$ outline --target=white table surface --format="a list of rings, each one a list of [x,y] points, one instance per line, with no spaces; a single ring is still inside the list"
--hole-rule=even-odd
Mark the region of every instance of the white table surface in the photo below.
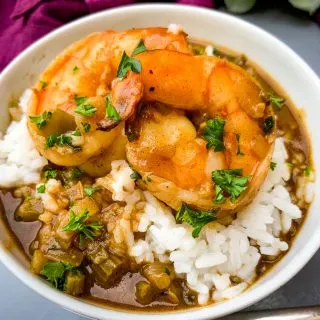
[[[263,28],[276,36],[286,43],[302,57],[315,71],[320,77],[320,28],[310,20],[295,16],[290,15],[274,9],[258,12],[248,14],[240,17]],[[0,263],[0,320],[20,320],[24,319],[41,320],[80,320],[85,318],[71,313],[58,306],[42,297],[24,285],[17,279]],[[320,250],[301,272],[293,279],[279,290],[255,305],[249,308],[249,310],[260,310],[299,306],[320,305],[320,278],[319,274],[320,258]]]

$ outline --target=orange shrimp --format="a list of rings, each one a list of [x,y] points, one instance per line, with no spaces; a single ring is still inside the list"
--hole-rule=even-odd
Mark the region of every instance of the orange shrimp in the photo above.
[[[115,78],[118,65],[124,50],[129,56],[142,39],[147,50],[161,49],[176,50],[189,53],[188,45],[184,33],[173,34],[164,28],[148,28],[120,32],[108,31],[95,33],[73,44],[59,55],[55,59],[42,74],[39,81],[33,89],[33,95],[29,107],[28,115],[34,117],[44,115],[52,117],[45,122],[45,126],[29,119],[28,126],[38,151],[53,163],[60,165],[70,166],[79,165],[85,162],[90,158],[104,152],[113,142],[116,137],[121,133],[122,125],[115,128],[106,132],[99,130],[99,121],[105,118],[105,98],[111,91],[111,82]],[[134,95],[134,100],[140,100],[143,93],[143,87],[136,84],[133,92],[128,93]],[[127,113],[122,118],[129,117],[136,105],[132,105],[126,108]],[[80,114],[76,112],[77,105],[82,109]],[[81,138],[72,134],[76,129]],[[49,146],[46,142],[50,136]]]
[[[209,209],[217,206],[227,210],[235,210],[245,205],[253,198],[263,181],[268,171],[275,138],[274,134],[265,134],[260,125],[266,117],[270,116],[270,111],[262,99],[262,90],[257,81],[244,70],[233,64],[217,57],[195,56],[164,50],[156,50],[151,52],[144,52],[137,56],[142,65],[141,80],[145,88],[143,97],[144,101],[155,101],[167,104],[173,108],[192,111],[201,110],[211,118],[219,117],[225,120],[224,133],[224,144],[225,150],[221,152],[214,152],[205,148],[206,141],[200,138],[190,129],[188,134],[178,125],[174,128],[181,131],[179,136],[167,123],[167,116],[160,117],[156,111],[152,111],[152,117],[140,120],[140,135],[137,140],[127,145],[127,157],[131,165],[142,175],[152,177],[146,187],[158,197],[177,210],[183,202],[205,209]],[[215,192],[212,185],[211,176],[212,171],[222,169],[242,169],[242,176],[249,176],[249,182],[246,189],[236,201],[230,201],[217,205],[213,200]],[[185,136],[182,140],[177,139],[173,144],[164,141],[171,141],[167,136],[180,137]],[[183,115],[176,116],[179,121],[190,121]],[[150,130],[151,126],[157,126],[157,130]],[[166,152],[169,145],[171,152]]]

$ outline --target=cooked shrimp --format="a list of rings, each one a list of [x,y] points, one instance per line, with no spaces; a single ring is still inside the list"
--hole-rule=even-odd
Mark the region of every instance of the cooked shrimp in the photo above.
[[[137,58],[141,61],[142,67],[141,79],[145,89],[143,99],[149,101],[156,101],[170,105],[174,108],[195,111],[200,109],[211,118],[220,117],[224,122],[224,148],[218,152],[205,149],[206,141],[198,137],[192,124],[185,116],[173,111],[168,115],[162,115],[157,111],[148,111],[151,115],[140,119],[140,135],[138,139],[127,146],[127,156],[130,163],[144,178],[150,177],[145,186],[158,197],[177,210],[183,202],[205,209],[220,207],[227,210],[233,210],[247,204],[257,192],[268,171],[275,137],[273,133],[267,134],[262,130],[261,125],[270,112],[263,101],[261,88],[256,80],[236,65],[215,57],[194,56],[163,50],[141,53]],[[241,176],[247,177],[248,182],[239,197],[219,203],[214,202],[215,192],[211,179],[211,172],[223,169],[241,169]]]
[[[40,80],[34,88],[28,114],[31,118],[28,123],[29,130],[34,140],[36,147],[41,154],[55,164],[69,166],[82,164],[92,157],[102,153],[109,147],[122,130],[122,125],[113,128],[104,122],[106,98],[111,91],[111,82],[116,76],[116,72],[124,50],[129,56],[140,41],[144,40],[144,46],[149,50],[160,49],[177,50],[189,54],[188,46],[183,33],[175,34],[169,33],[165,28],[148,28],[119,32],[110,31],[95,33],[73,44],[58,56],[41,75]],[[136,107],[135,101],[139,101],[143,93],[143,86],[136,81],[135,75],[129,75],[126,81],[130,81],[129,86],[135,89],[126,93],[133,96],[132,103],[121,104],[117,107],[124,109],[121,115],[123,120],[130,116]],[[119,90],[119,85],[122,89],[127,83],[121,83],[114,86],[115,90]],[[112,99],[116,99],[116,92],[112,95]],[[109,130],[104,132],[100,130]]]

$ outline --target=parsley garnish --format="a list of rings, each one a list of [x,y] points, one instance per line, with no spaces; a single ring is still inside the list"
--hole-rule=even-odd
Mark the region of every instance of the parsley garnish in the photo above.
[[[47,180],[51,178],[54,179],[57,177],[57,170],[53,169],[46,169],[44,175],[45,173],[45,177]]]
[[[72,210],[70,210],[70,212],[69,223],[61,230],[66,231],[78,231],[80,234],[80,242],[83,242],[85,236],[91,240],[95,240],[93,239],[100,235],[101,231],[104,227],[97,222],[93,222],[86,224],[89,214],[89,210],[86,210],[81,213],[77,215],[76,216]]]
[[[133,168],[132,170],[133,172],[130,176],[130,178],[134,180],[138,180],[142,178],[141,174],[135,170]]]
[[[63,134],[59,136],[58,137],[56,133],[52,133],[46,140],[46,145],[45,143],[46,148],[50,148],[54,146],[55,145],[57,145],[61,147],[65,145],[71,146],[72,148],[72,137],[68,135]]]
[[[47,281],[48,281],[56,288],[62,290],[64,289],[65,277],[66,272],[69,271],[79,271],[78,269],[73,267],[70,263],[54,262],[50,262],[46,263],[41,271],[41,275],[45,276]]]
[[[147,51],[147,49],[144,44],[143,40],[141,39],[137,46],[134,50],[131,55],[132,57],[143,52]]]
[[[71,174],[71,178],[72,180],[76,180],[80,178],[82,178],[80,177],[84,174],[83,173],[78,167],[74,167],[72,170]]]
[[[269,133],[271,132],[274,126],[274,120],[272,116],[267,117],[265,120],[264,119],[262,130],[263,128],[264,133],[268,134]]]
[[[270,168],[273,172],[275,168],[276,168],[277,164],[276,162],[272,162],[271,160],[270,164]]]
[[[240,147],[240,134],[237,133],[236,135],[237,145],[237,155],[239,155],[243,156],[244,154],[245,153],[241,152]]]
[[[121,118],[118,112],[114,106],[112,105],[111,100],[109,96],[106,96],[105,100],[106,112],[107,117],[111,120],[115,122],[120,122]]]
[[[45,194],[45,188],[46,190],[45,185],[44,183],[37,186],[37,193],[43,194],[44,192]]]
[[[225,148],[223,140],[225,121],[225,120],[220,117],[216,117],[215,119],[211,119],[207,121],[207,125],[205,130],[204,131],[204,138],[208,141],[207,146],[208,149],[213,148],[215,152],[223,151]]]
[[[216,212],[201,211],[197,211],[193,209],[189,206],[187,204],[183,203],[179,211],[177,212],[176,216],[176,220],[179,222],[185,222],[189,224],[193,227],[192,235],[194,238],[198,237],[203,227],[210,222],[216,220]]]
[[[84,191],[87,196],[91,196],[98,191],[99,191],[99,188],[91,187],[86,187],[85,186]]]
[[[86,133],[90,131],[91,127],[92,126],[88,123],[82,123],[83,128]]]
[[[312,169],[309,163],[308,163],[305,169],[304,170],[304,176],[309,177],[311,173]]]
[[[127,55],[125,51],[124,51],[118,68],[117,73],[117,77],[120,78],[124,78],[127,74],[129,70],[131,70],[136,73],[140,73],[142,68],[141,65],[140,61],[133,58],[131,58]]]
[[[272,105],[277,111],[280,111],[282,109],[284,102],[285,104],[285,99],[281,97],[275,96],[277,95],[270,94],[269,98]]]
[[[78,66],[74,66],[72,70],[74,74],[75,73],[79,70],[79,67]]]
[[[87,97],[83,96],[76,96],[74,97],[76,104],[76,108],[73,110],[77,113],[84,116],[89,117],[96,113],[97,109],[92,104],[88,103],[86,103]]]
[[[133,169],[131,170],[134,171],[130,174],[130,178],[133,180],[138,180],[142,178],[140,173],[137,171]]]
[[[231,197],[231,201],[234,202],[241,194],[247,187],[246,185],[249,179],[249,176],[242,176],[242,169],[226,169],[224,170],[217,170],[212,172],[212,179],[216,186],[215,189],[215,201],[217,204],[221,204],[225,202],[227,197]]]
[[[40,83],[41,89],[45,89],[48,85],[49,84],[45,81],[42,81],[41,79]]]
[[[124,78],[127,74],[129,70],[131,70],[136,73],[141,73],[141,68],[142,70],[141,64],[139,60],[133,58],[133,55],[134,56],[147,50],[145,46],[144,45],[143,40],[140,40],[139,44],[138,45],[134,50],[130,58],[124,50],[117,72],[117,78]]]
[[[57,135],[58,134],[54,133],[50,135],[46,140],[45,146],[46,148],[50,148],[54,146],[57,140]]]
[[[50,120],[52,116],[52,112],[50,112],[44,111],[41,115],[35,116],[29,116],[30,119],[32,123],[35,123],[39,129],[41,129],[46,125],[48,120]]]
[[[200,46],[192,46],[192,50],[195,56],[196,55],[204,55],[205,53],[205,48]]]
[[[81,136],[81,133],[78,128],[71,134],[74,136]]]

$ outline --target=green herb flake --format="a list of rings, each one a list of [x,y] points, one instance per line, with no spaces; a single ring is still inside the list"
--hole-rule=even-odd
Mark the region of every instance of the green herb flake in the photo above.
[[[274,118],[271,116],[268,117],[264,120],[262,128],[265,134],[269,134],[272,130],[274,126]]]
[[[240,147],[240,134],[237,133],[236,135],[237,145],[237,155],[243,156],[244,154],[245,153],[241,152]]]
[[[48,123],[46,122],[52,118],[52,112],[44,111],[41,115],[35,116],[29,116],[31,122],[36,124],[39,129],[41,129]]]
[[[58,171],[54,169],[47,169],[44,174],[46,179],[49,180],[49,179],[53,179],[57,178]]]
[[[309,177],[312,171],[312,168],[310,164],[308,163],[305,169],[304,170],[304,176]]]
[[[86,210],[81,213],[77,215],[76,216],[72,210],[70,210],[70,214],[69,223],[61,230],[66,231],[76,231],[80,233],[80,237],[86,237],[90,239],[90,240],[94,240],[96,237],[100,235],[103,228],[103,226],[99,224],[99,223],[95,221],[90,223],[86,223],[88,219],[89,214],[89,210]]]
[[[91,127],[92,126],[88,123],[82,123],[83,129],[86,133],[90,131]]]
[[[225,148],[223,139],[224,133],[225,120],[220,117],[216,117],[215,119],[211,119],[207,121],[206,125],[207,125],[204,131],[204,138],[208,141],[207,146],[208,149],[212,147],[215,152],[223,151]]]
[[[40,274],[47,278],[45,279],[50,282],[52,286],[60,290],[64,290],[65,279],[65,275],[67,271],[71,271],[80,272],[80,270],[76,268],[73,267],[70,263],[54,262],[49,262],[44,265],[42,270],[41,270]]]
[[[270,163],[270,168],[273,172],[274,171],[277,165],[277,163],[272,161]]]
[[[165,273],[170,276],[171,273],[170,272],[169,268],[166,267],[165,269]]]
[[[47,149],[52,147],[56,144],[57,140],[57,135],[58,134],[54,133],[52,134],[46,139],[45,148]]]
[[[88,103],[86,103],[87,99],[87,97],[83,96],[76,96],[74,97],[76,104],[76,108],[73,110],[77,113],[84,116],[89,117],[96,113],[97,109],[92,104]]]
[[[247,189],[247,184],[250,176],[242,176],[242,169],[226,169],[224,170],[217,170],[212,172],[212,179],[216,186],[215,189],[215,201],[217,204],[221,204],[225,202],[227,197],[230,197],[232,202],[235,202],[236,199],[239,198],[242,192]]]
[[[85,187],[84,190],[85,194],[90,197],[91,196],[95,193],[101,189],[94,187]]]
[[[187,204],[183,203],[179,211],[177,212],[176,217],[177,222],[183,222],[187,223],[193,227],[192,235],[195,239],[196,238],[198,237],[203,227],[210,222],[216,220],[216,211],[212,212],[204,211],[197,211],[193,209],[189,206]]]
[[[269,97],[271,104],[276,111],[280,111],[282,109],[284,102],[285,104],[285,99],[281,97],[274,95],[275,94],[270,94]]]
[[[107,117],[111,120],[115,122],[120,122],[121,118],[118,112],[111,102],[111,100],[109,96],[108,95],[105,99],[106,113]]]
[[[48,82],[44,81],[41,80],[40,82],[40,86],[43,91],[45,88],[47,88],[48,84]]]
[[[130,178],[134,180],[138,180],[142,178],[141,174],[135,170],[133,168],[132,170],[133,172],[130,176]]]
[[[192,46],[192,50],[195,56],[196,55],[204,55],[205,53],[205,47],[203,47],[198,45],[194,45]]]
[[[81,133],[78,128],[71,134],[74,136],[81,136]]]
[[[78,167],[74,167],[73,169],[72,167],[71,175],[71,179],[73,180],[77,180],[81,178],[83,174],[83,173]]]
[[[73,73],[77,73],[79,71],[79,67],[78,66],[74,66],[72,70]]]
[[[38,185],[36,191],[37,189],[37,193],[41,194],[45,193],[46,188],[44,183],[42,184],[40,184]]]
[[[137,46],[132,53],[131,57],[132,55],[132,57],[139,54],[144,52],[148,50],[147,49],[144,44],[143,40],[141,39]]]
[[[127,74],[129,70],[131,70],[136,73],[141,73],[142,68],[141,65],[140,61],[133,58],[131,58],[127,55],[125,51],[124,51],[118,68],[117,73],[117,78],[124,78]]]

